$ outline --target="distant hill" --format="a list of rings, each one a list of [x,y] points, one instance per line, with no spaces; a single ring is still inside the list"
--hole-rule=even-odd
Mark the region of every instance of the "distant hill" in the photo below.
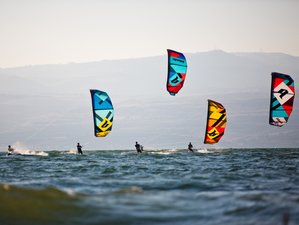
[[[64,150],[74,148],[77,142],[82,143],[86,149],[129,149],[133,148],[135,141],[139,141],[147,148],[185,148],[190,141],[197,147],[226,147],[299,147],[299,98],[295,96],[295,108],[288,124],[283,127],[279,128],[268,125],[268,120],[270,96],[270,74],[274,71],[290,74],[294,78],[297,91],[299,72],[299,57],[276,53],[228,53],[221,51],[213,51],[201,53],[187,54],[188,66],[187,77],[183,89],[174,97],[169,95],[166,89],[167,55],[144,58],[121,60],[110,60],[86,63],[77,63],[58,65],[43,65],[4,69],[0,69],[0,146],[4,151],[8,145],[19,141],[33,148],[47,150],[53,149]],[[94,138],[93,131],[90,96],[89,89],[99,89],[109,93],[115,108],[115,116],[113,130],[107,138]],[[226,107],[228,122],[226,133],[220,142],[213,146],[203,145],[203,136],[206,123],[207,99],[212,99],[220,102]]]

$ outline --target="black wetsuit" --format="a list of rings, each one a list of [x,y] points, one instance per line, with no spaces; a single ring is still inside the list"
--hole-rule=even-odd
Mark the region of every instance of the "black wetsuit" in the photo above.
[[[79,143],[77,146],[78,154],[83,154],[82,149],[82,147]]]
[[[190,142],[188,146],[188,150],[189,150],[193,152],[193,148],[192,150],[193,147],[191,143]]]
[[[135,147],[137,151],[137,153],[142,153],[141,149],[140,144],[136,143],[135,146]]]

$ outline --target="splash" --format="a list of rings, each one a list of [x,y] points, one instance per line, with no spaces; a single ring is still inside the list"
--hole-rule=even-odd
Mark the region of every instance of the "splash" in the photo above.
[[[174,149],[158,149],[152,150],[154,149],[148,150],[145,149],[145,152],[151,154],[165,155],[169,155],[174,154],[182,150],[178,149],[172,148]]]
[[[194,150],[194,152],[201,153],[210,153],[212,152],[205,148],[202,148]]]
[[[195,150],[194,151],[194,152],[206,154],[213,153],[220,153],[224,151],[226,149],[220,148],[200,148]]]
[[[77,150],[73,149],[71,149],[68,151],[61,152],[61,154],[68,154],[72,155],[73,154],[77,154]]]
[[[46,152],[42,151],[35,151],[28,148],[25,144],[18,141],[17,142],[12,145],[14,146],[12,146],[14,150],[11,154],[14,155],[32,155],[43,156],[47,156],[50,155]]]

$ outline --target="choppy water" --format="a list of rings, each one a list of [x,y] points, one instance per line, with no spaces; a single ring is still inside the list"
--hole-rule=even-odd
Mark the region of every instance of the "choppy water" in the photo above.
[[[130,150],[100,151],[85,151],[83,155],[70,154],[66,152],[51,151],[44,154],[6,156],[5,152],[0,153],[0,224],[110,224],[139,224],[158,225],[162,224],[177,225],[193,225],[197,224],[214,225],[236,224],[247,225],[259,224],[266,225],[287,224],[292,225],[299,224],[299,149],[226,149],[222,150],[203,150],[194,153],[183,150],[171,150],[149,151],[138,155],[135,151]]]

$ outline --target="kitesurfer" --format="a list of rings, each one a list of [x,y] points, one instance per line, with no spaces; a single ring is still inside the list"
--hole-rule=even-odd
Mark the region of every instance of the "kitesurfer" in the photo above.
[[[14,151],[14,149],[10,146],[12,145],[8,145],[8,154],[12,154]]]
[[[188,145],[188,150],[193,152],[193,148],[192,150],[193,146],[190,141]]]
[[[77,146],[78,154],[83,154],[82,149],[82,145],[81,147],[80,143],[77,143]]]
[[[136,140],[136,142],[135,146],[137,153],[142,153],[141,146]]]

